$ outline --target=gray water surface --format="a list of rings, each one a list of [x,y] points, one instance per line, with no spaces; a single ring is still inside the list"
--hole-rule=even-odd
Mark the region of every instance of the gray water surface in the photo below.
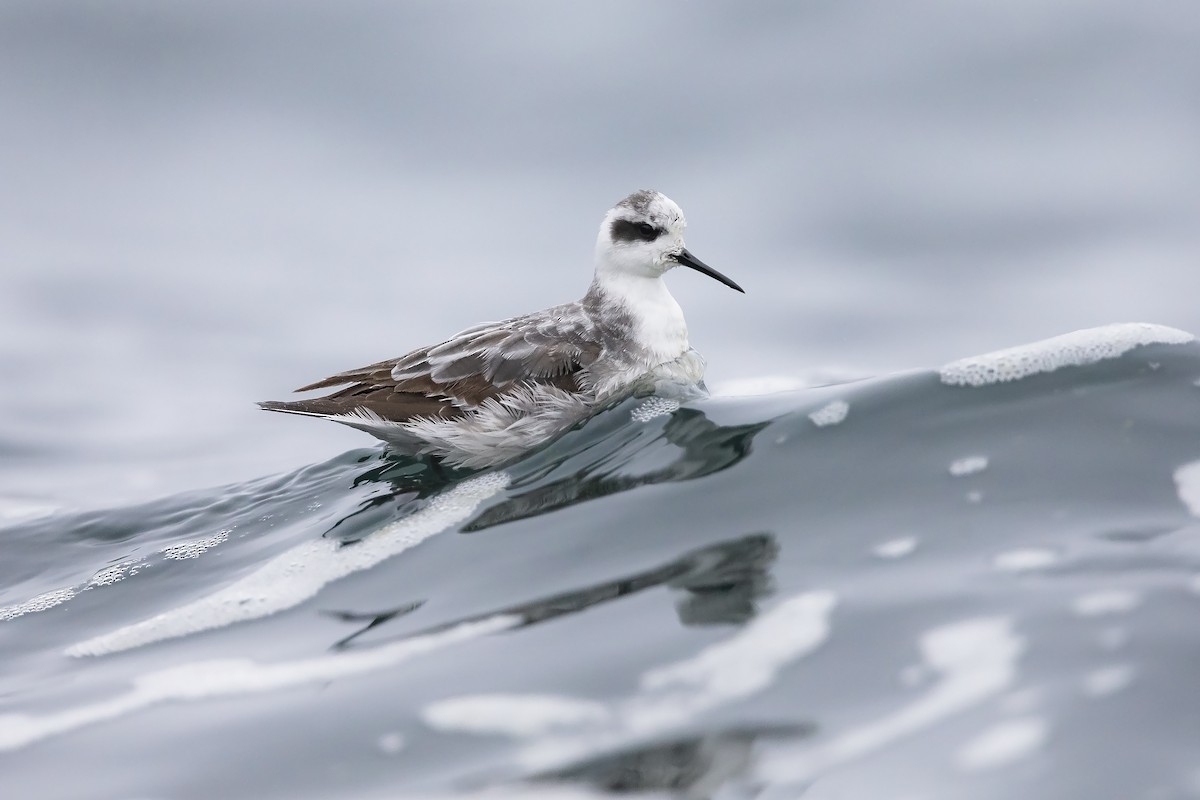
[[[6,687],[0,734],[6,784],[38,797],[396,797],[484,793],[527,797],[531,786],[562,785],[601,792],[658,791],[681,797],[1195,797],[1200,717],[1194,668],[1200,647],[1192,620],[1200,599],[1200,388],[1200,345],[1141,346],[1118,358],[983,387],[951,386],[929,371],[756,398],[714,398],[641,423],[630,400],[507,469],[440,479],[423,464],[363,448],[285,475],[103,512],[56,516],[6,529],[0,640]]]

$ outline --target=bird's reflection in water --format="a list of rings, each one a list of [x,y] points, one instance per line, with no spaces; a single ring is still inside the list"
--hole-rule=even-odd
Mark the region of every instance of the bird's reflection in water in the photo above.
[[[518,627],[525,627],[581,611],[659,586],[675,589],[681,594],[676,605],[679,621],[688,626],[744,623],[756,613],[758,600],[770,591],[769,570],[779,551],[774,536],[766,533],[755,533],[688,552],[665,564],[600,583],[514,606],[491,610],[466,619],[457,619],[433,628],[389,638],[407,638],[498,615],[511,615],[521,618]],[[332,616],[363,627],[337,642],[336,649],[359,646],[355,640],[367,633],[418,609],[424,601],[414,601],[386,611],[370,613],[336,612]],[[374,638],[361,646],[373,646],[380,641]]]
[[[609,451],[569,476],[533,487],[483,511],[462,528],[463,532],[475,532],[508,522],[532,517],[586,501],[630,490],[645,485],[699,478],[731,467],[749,455],[752,438],[770,423],[765,422],[736,426],[718,426],[697,409],[683,408],[674,412],[663,428],[661,438],[678,449],[678,454],[670,464],[639,474],[617,473]],[[515,481],[514,488],[519,489],[522,481]],[[561,465],[552,461],[551,467]]]
[[[604,497],[646,485],[700,478],[731,467],[749,455],[752,439],[768,422],[736,426],[718,426],[697,409],[685,408],[674,411],[657,436],[645,439],[642,424],[631,425],[624,411],[616,409],[589,420],[576,443],[581,449],[568,446],[543,460],[537,460],[530,473],[513,481],[512,496],[480,513],[461,528],[461,532],[478,532],[497,525],[544,514],[588,500]],[[355,511],[338,520],[324,535],[350,545],[386,524],[415,513],[450,484],[475,473],[445,467],[432,458],[417,458],[376,450],[358,457],[358,463],[371,465],[355,476],[352,487],[378,487],[378,491],[364,499]],[[678,453],[670,464],[638,474],[618,473],[648,447],[661,441],[670,444]],[[591,454],[587,462],[570,475],[543,484],[540,480],[582,454]]]
[[[687,626],[732,625],[745,623],[756,613],[758,601],[771,589],[770,568],[778,553],[778,545],[771,535],[746,536],[733,542],[692,553],[693,565],[687,574],[669,583],[681,592],[676,601],[676,610],[681,623]]]
[[[364,489],[370,492],[355,511],[339,519],[324,533],[324,537],[337,539],[343,544],[352,545],[386,524],[406,517],[425,507],[427,500],[445,490],[452,482],[472,475],[470,471],[452,469],[439,464],[435,459],[427,457],[400,456],[384,449],[368,450],[356,460],[358,464],[369,464],[369,468],[355,475],[351,484],[352,489]]]
[[[749,454],[752,439],[767,423],[725,427],[714,424],[700,410],[684,409],[675,412],[653,439],[610,418],[558,453],[551,453],[526,476],[517,478],[508,498],[478,515],[462,529],[473,532],[650,484],[697,478],[731,467]],[[571,615],[659,586],[670,591],[679,621],[686,626],[741,625],[756,615],[760,600],[771,591],[771,569],[780,549],[773,534],[761,532],[736,537],[685,552],[668,562],[514,606],[498,608],[422,630],[386,635],[387,625],[409,620],[425,601],[417,600],[380,613],[339,613],[336,617],[359,628],[334,645],[338,648],[368,647],[498,615],[518,617],[520,628]],[[600,754],[562,769],[528,778],[530,782],[583,784],[609,793],[666,792],[685,798],[711,798],[719,789],[725,797],[733,786],[746,786],[745,798],[755,796],[746,775],[757,739],[805,736],[811,731],[807,725],[742,726],[685,735]],[[387,474],[386,467],[367,479],[392,482],[396,490],[413,492],[408,504],[419,505],[430,493],[409,481],[428,473]],[[633,466],[645,446],[665,442],[672,446],[674,458],[665,466],[657,459],[655,468],[633,475]],[[586,462],[567,476],[548,480],[549,475],[580,459]]]
[[[760,791],[750,776],[756,741],[800,738],[812,735],[816,726],[809,724],[740,726],[689,736],[661,740],[644,746],[606,753],[557,770],[536,775],[526,779],[531,783],[581,783],[605,793],[671,792],[671,796],[693,800],[707,800],[720,791],[722,798],[755,798]]]

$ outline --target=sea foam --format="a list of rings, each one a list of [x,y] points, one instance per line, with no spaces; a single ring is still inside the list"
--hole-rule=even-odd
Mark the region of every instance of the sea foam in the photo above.
[[[1182,344],[1195,340],[1192,334],[1165,326],[1147,323],[1123,323],[1076,331],[1037,342],[966,358],[949,363],[939,370],[941,381],[946,384],[964,386],[980,386],[1017,380],[1034,374],[1051,372],[1063,367],[1080,366],[1118,357],[1137,347],[1152,344]]]

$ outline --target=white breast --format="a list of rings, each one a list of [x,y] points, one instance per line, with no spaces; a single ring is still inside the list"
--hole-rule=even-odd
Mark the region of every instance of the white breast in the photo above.
[[[687,325],[680,307],[668,290],[662,278],[625,275],[607,276],[603,286],[605,293],[620,305],[632,319],[634,337],[639,348],[645,351],[646,368],[678,358],[689,349]]]

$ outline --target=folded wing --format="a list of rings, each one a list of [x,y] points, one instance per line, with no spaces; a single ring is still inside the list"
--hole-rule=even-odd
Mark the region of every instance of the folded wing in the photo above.
[[[327,417],[368,414],[390,422],[402,423],[416,419],[456,419],[491,399],[497,399],[520,383],[551,385],[570,392],[580,391],[588,367],[598,356],[601,348],[580,305],[574,302],[535,314],[472,327],[435,346],[417,349],[403,356],[334,375],[296,390],[306,391],[344,386],[327,396],[307,400],[262,402],[263,409]]]

